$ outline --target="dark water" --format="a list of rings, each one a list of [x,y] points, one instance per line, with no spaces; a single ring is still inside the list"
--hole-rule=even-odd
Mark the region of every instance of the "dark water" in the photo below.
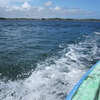
[[[15,21],[17,20],[13,21],[8,20],[6,21],[0,21],[0,100],[64,100],[67,95],[75,84],[77,83],[87,70],[93,66],[100,58],[100,22],[94,22],[62,21],[20,21],[22,20]]]

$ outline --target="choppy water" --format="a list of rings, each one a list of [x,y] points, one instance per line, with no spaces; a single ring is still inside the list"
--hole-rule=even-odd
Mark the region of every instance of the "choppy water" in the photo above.
[[[0,21],[0,100],[64,100],[73,87],[81,78],[100,58],[100,22],[84,22],[62,21],[13,21],[7,20],[9,21]]]

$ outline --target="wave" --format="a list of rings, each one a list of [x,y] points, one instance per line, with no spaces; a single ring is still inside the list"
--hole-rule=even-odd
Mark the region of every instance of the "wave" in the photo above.
[[[92,37],[86,37],[86,40],[77,44],[63,45],[65,44],[63,44],[59,46],[60,48],[64,47],[62,51],[59,52],[60,56],[61,54],[60,58],[56,56],[53,56],[47,59],[43,62],[38,63],[35,71],[33,71],[31,75],[27,78],[23,80],[14,81],[10,81],[10,79],[8,82],[0,81],[0,100],[64,100],[68,94],[74,86],[86,72],[89,68],[91,66],[99,59],[100,59],[100,50],[99,52],[100,46],[100,42],[98,37],[95,37],[95,39]]]
[[[100,32],[94,32],[94,34],[100,35]]]

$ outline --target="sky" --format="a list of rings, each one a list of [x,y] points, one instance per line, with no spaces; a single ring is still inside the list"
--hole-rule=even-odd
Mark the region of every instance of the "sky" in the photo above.
[[[0,0],[0,17],[13,18],[66,18],[83,19],[90,19],[88,18],[93,19],[91,18],[96,19],[100,19],[100,0]]]

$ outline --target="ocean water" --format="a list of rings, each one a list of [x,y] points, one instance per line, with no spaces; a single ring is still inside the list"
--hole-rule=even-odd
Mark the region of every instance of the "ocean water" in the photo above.
[[[92,22],[70,21],[40,21],[22,20],[12,20],[14,21],[8,20],[2,20],[4,21],[0,21],[0,100],[65,100],[66,97],[71,90],[74,86],[89,69],[100,59],[100,22]]]

